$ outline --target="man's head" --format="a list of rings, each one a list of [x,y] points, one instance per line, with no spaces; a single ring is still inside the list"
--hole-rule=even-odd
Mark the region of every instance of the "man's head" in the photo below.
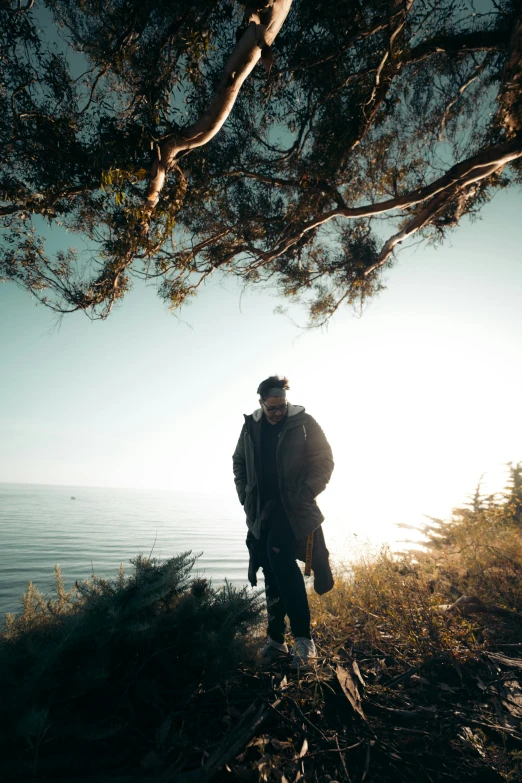
[[[289,383],[287,377],[271,376],[263,381],[258,387],[259,401],[262,409],[269,422],[276,423],[282,420],[287,415],[287,407],[286,392],[289,388]]]

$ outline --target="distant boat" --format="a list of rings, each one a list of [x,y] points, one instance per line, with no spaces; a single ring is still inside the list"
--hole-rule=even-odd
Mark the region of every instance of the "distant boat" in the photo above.
[[[76,497],[75,496],[71,496],[71,500],[76,500]]]

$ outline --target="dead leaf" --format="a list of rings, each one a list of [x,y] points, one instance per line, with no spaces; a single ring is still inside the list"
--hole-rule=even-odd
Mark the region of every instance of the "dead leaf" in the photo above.
[[[413,674],[410,678],[410,681],[417,682],[426,685],[430,685],[430,681],[424,677],[421,676],[417,674]]]
[[[345,695],[353,709],[362,719],[366,721],[366,717],[363,711],[361,698],[354,678],[348,669],[343,667],[339,663],[336,666],[336,672],[337,678]]]
[[[503,706],[507,708],[511,715],[518,718],[522,718],[522,685],[515,679],[510,680],[505,680],[503,684],[503,688],[506,698],[502,700]]]
[[[365,687],[365,682],[360,672],[357,662],[354,660],[352,660],[352,668],[353,672],[358,679],[362,686]]]
[[[263,746],[267,744],[269,740],[270,739],[264,736],[266,735],[262,735],[259,737],[254,738],[248,743],[247,747],[250,747]]]
[[[438,687],[442,690],[448,692],[455,693],[458,689],[455,688],[450,686],[445,683],[438,683]]]
[[[485,757],[485,753],[482,747],[482,743],[478,734],[474,734],[472,730],[467,726],[462,726],[462,732],[458,736],[467,746],[478,752],[480,756]]]
[[[293,747],[293,742],[289,741],[282,741],[272,737],[269,741],[271,746],[277,750],[284,750]]]
[[[482,691],[486,691],[486,686],[480,677],[481,676],[475,675],[475,678],[477,682],[478,686]]]
[[[370,762],[370,749],[371,747],[374,743],[374,741],[369,741],[367,746],[367,750],[365,764],[361,780],[361,783],[363,783],[369,770]]]
[[[491,696],[490,701],[493,706],[495,710],[495,714],[500,725],[504,726],[506,725],[505,718],[500,699],[496,696]]]

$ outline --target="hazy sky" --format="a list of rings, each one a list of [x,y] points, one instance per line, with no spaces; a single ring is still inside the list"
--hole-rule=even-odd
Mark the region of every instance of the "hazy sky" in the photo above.
[[[325,330],[302,333],[286,318],[272,313],[279,300],[255,289],[241,300],[235,280],[209,284],[177,320],[157,298],[153,289],[138,285],[105,322],[91,322],[80,313],[69,316],[53,331],[54,315],[11,284],[0,285],[0,351],[2,382],[0,389],[0,481],[199,490],[232,493],[231,457],[242,423],[242,415],[255,409],[257,383],[273,372],[290,377],[290,401],[301,404],[320,422],[333,447],[336,469],[322,503],[334,516],[349,525],[387,529],[392,522],[421,520],[421,513],[438,515],[463,502],[484,471],[496,490],[502,463],[522,460],[522,425],[520,416],[522,311],[522,195],[513,191],[499,194],[473,226],[466,222],[443,248],[406,250],[387,276],[388,289],[359,318],[346,308]],[[292,317],[304,324],[307,315],[292,307]]]

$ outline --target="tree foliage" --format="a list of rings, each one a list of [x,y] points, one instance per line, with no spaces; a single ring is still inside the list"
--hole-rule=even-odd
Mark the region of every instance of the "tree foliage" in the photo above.
[[[2,159],[0,215],[4,223],[0,276],[17,282],[60,313],[81,309],[92,317],[106,317],[136,277],[156,281],[160,295],[173,309],[181,305],[213,274],[233,274],[245,282],[272,285],[285,296],[308,303],[312,324],[324,323],[342,303],[359,305],[382,288],[382,272],[393,263],[396,248],[415,234],[423,241],[441,242],[465,215],[475,216],[498,189],[521,182],[522,147],[522,6],[519,0],[371,0],[363,4],[304,0],[268,0],[245,7],[231,0],[209,1],[147,0],[5,2],[1,4],[0,142]],[[53,255],[47,252],[42,232],[46,221],[88,238],[88,250],[64,249]]]

